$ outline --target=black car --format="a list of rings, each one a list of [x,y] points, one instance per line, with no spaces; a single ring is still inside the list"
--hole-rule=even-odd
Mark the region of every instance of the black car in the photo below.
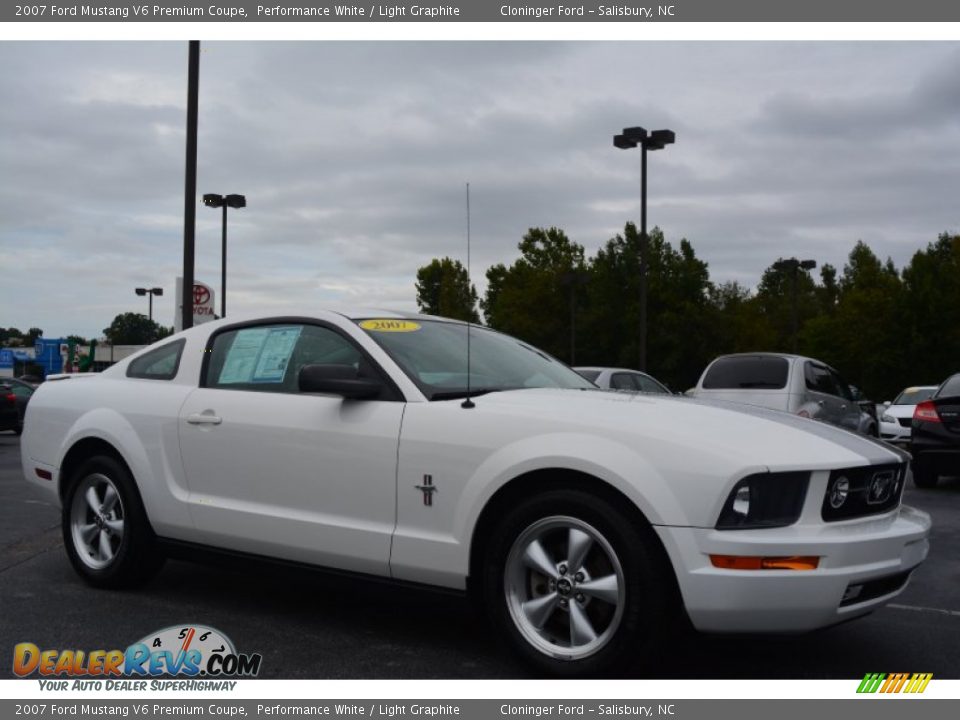
[[[960,372],[950,377],[940,385],[931,398],[918,404],[913,414],[910,451],[913,456],[912,467],[915,486],[923,488],[935,487],[941,474],[960,474]]]
[[[5,378],[0,381],[0,431],[12,430],[18,434],[22,433],[23,419],[26,408],[35,388],[30,384],[14,378]]]

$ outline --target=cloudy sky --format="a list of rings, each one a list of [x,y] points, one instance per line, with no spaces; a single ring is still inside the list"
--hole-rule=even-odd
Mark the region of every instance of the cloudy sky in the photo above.
[[[678,143],[650,156],[649,220],[674,241],[686,236],[709,265],[713,280],[755,285],[763,269],[779,256],[811,257],[840,266],[858,238],[900,265],[942,231],[960,232],[960,43],[823,42],[538,42],[204,42],[201,63],[198,192],[245,193],[249,207],[230,213],[228,313],[289,305],[357,305],[415,309],[415,270],[435,256],[464,256],[466,182],[471,184],[473,271],[479,287],[489,264],[514,261],[517,242],[531,226],[559,226],[591,253],[639,215],[640,152],[615,150],[611,136],[629,125],[674,129]],[[135,286],[162,286],[167,294],[155,303],[155,319],[172,325],[174,284],[182,265],[186,42],[2,42],[0,46],[0,326],[41,327],[48,338],[71,333],[97,337],[119,312],[148,310]],[[220,290],[220,214],[198,204],[196,276]]]

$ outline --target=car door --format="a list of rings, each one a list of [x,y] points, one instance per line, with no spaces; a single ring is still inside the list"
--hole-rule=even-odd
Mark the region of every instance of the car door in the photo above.
[[[207,349],[200,386],[189,395],[180,411],[179,435],[193,518],[202,542],[241,551],[375,574],[388,574],[390,543],[395,521],[397,451],[404,404],[388,381],[380,399],[350,401],[340,396],[299,393],[297,375],[302,365],[320,363],[351,364],[385,380],[381,372],[353,342],[334,328],[320,325],[282,322],[228,328],[213,335]]]
[[[835,387],[838,400],[838,425],[857,432],[860,428],[861,416],[863,412],[859,404],[854,398],[849,385],[836,370],[828,368]]]
[[[815,407],[812,417],[833,424],[840,424],[843,416],[841,408],[841,402],[836,384],[827,366],[813,361],[805,361],[804,370],[807,403],[813,403]]]

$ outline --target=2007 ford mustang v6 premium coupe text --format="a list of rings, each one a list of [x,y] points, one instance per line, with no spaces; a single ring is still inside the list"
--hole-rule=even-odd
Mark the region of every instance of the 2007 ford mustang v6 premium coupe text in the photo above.
[[[909,457],[891,446],[811,420],[766,410],[673,397],[602,392],[568,367],[524,342],[484,328],[434,317],[377,312],[315,313],[210,322],[163,340],[97,375],[72,375],[41,384],[28,408],[22,440],[23,473],[61,503],[66,552],[79,575],[97,587],[126,587],[154,576],[168,548],[208,548],[467,591],[477,598],[515,649],[542,671],[567,675],[599,673],[615,663],[650,658],[667,639],[668,617],[681,608],[698,630],[722,632],[790,632],[816,629],[867,613],[899,593],[928,552],[929,516],[901,504]]]

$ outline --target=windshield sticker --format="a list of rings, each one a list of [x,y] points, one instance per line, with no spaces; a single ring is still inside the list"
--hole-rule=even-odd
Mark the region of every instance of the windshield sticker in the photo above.
[[[369,319],[361,322],[360,326],[363,330],[378,332],[414,332],[420,330],[421,326],[415,322],[406,320],[390,319]]]

